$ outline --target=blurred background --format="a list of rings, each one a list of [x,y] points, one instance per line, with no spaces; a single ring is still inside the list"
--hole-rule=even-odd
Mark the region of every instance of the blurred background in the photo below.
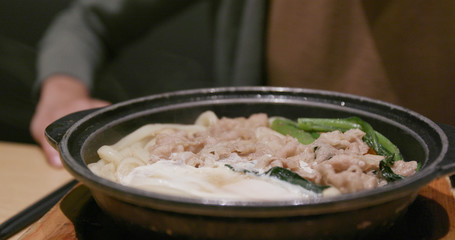
[[[45,0],[41,1],[25,0],[0,0],[0,85],[2,90],[0,90],[0,140],[27,142],[33,142],[30,134],[18,125],[27,125],[34,111],[34,103],[31,96],[30,82],[34,81],[34,76],[35,72],[34,65],[36,48],[39,41],[46,29],[57,13],[67,6],[72,1],[68,0]],[[4,106],[14,105],[17,107],[6,107]],[[14,122],[19,124],[10,124]]]
[[[0,35],[30,47],[35,47],[48,25],[59,11],[65,8],[72,0],[43,0],[39,1],[27,0],[0,0]]]

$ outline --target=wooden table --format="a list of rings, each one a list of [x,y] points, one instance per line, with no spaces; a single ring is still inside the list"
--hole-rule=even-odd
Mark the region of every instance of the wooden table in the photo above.
[[[71,180],[72,176],[63,169],[57,169],[48,165],[42,152],[38,146],[29,144],[23,144],[4,142],[0,142],[0,224],[17,213],[53,191],[65,183]],[[11,239],[18,239],[21,234],[18,234]]]
[[[0,193],[0,222],[3,222],[15,214],[72,179],[72,177],[65,170],[53,168],[48,165],[39,147],[34,145],[0,142]],[[429,209],[436,207],[446,213],[448,226],[443,230],[443,236],[437,237],[440,239],[455,239],[455,200],[453,191],[450,186],[448,178],[441,178],[434,181],[422,189],[420,195],[426,200],[431,200],[432,204],[424,206]],[[40,220],[41,224],[52,219],[58,209],[54,208],[49,213]],[[437,232],[439,227],[431,223],[432,218],[437,218],[440,216],[430,215],[429,219],[425,219]],[[11,239],[19,239],[25,232],[21,232]],[[25,233],[25,240],[32,239],[29,234]],[[425,202],[421,202],[418,204],[425,204]],[[61,217],[61,213],[57,216]]]

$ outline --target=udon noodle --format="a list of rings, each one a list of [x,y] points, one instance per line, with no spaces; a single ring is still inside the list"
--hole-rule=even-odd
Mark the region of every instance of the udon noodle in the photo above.
[[[199,116],[193,125],[175,124],[151,124],[145,125],[121,139],[116,144],[99,148],[98,153],[100,160],[88,166],[95,174],[121,184],[143,190],[186,197],[194,197],[210,199],[243,200],[247,201],[256,200],[260,201],[315,198],[370,189],[386,184],[385,180],[378,177],[377,173],[380,162],[384,157],[370,152],[370,148],[361,138],[366,134],[358,129],[352,129],[344,132],[338,131],[323,133],[311,144],[301,144],[296,138],[278,133],[270,128],[270,124],[273,119],[262,113],[254,114],[247,118],[219,118],[210,110]],[[275,168],[289,170],[316,185],[325,186],[321,191],[314,191],[273,176],[268,172]],[[416,170],[416,162],[397,161],[393,166],[393,170],[403,176],[413,175]]]

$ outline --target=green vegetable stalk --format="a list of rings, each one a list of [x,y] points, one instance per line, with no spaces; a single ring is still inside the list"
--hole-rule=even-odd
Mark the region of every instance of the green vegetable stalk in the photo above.
[[[350,121],[346,119],[334,119],[312,118],[300,118],[297,120],[297,124],[298,128],[304,130],[308,132],[328,132],[338,130],[344,132],[350,129],[358,128],[362,127],[358,124],[354,122]]]
[[[395,161],[403,159],[399,150],[391,141],[381,134],[373,129],[373,127],[368,123],[357,117],[348,117],[350,118],[338,119],[312,118],[299,118],[296,122],[286,119],[282,119],[278,118],[273,121],[271,128],[285,135],[287,134],[297,138],[303,144],[309,144],[318,138],[320,132],[328,132],[338,130],[344,132],[351,129],[359,129],[366,133],[363,139],[377,154],[386,157],[380,164],[380,174],[389,182],[404,178],[394,173],[391,168]]]
[[[330,187],[316,184],[302,177],[298,174],[288,169],[280,167],[274,167],[270,169],[266,172],[262,174],[254,171],[250,171],[245,169],[239,170],[235,169],[232,165],[226,164],[225,166],[233,171],[240,172],[245,174],[248,173],[253,174],[258,176],[267,175],[292,184],[302,187],[307,190],[317,193],[321,193],[325,189]]]
[[[298,118],[297,123],[298,128],[304,130],[308,132],[326,132],[338,130],[344,132],[351,129],[359,129],[365,132],[364,140],[371,148],[375,150],[377,154],[385,156],[393,155],[395,154],[394,160],[401,160],[402,158],[397,147],[381,134],[375,131],[370,124],[364,121],[357,117],[349,117],[351,118],[339,119],[333,119],[311,118]]]
[[[302,177],[298,174],[288,169],[280,167],[273,167],[264,174],[266,174],[270,176],[275,177],[283,181],[296,185],[298,185],[308,190],[318,193],[322,193],[323,190],[329,187],[330,186],[325,186],[316,184]]]
[[[306,145],[311,143],[314,142],[315,138],[309,133],[301,129],[299,129],[296,123],[290,120],[282,118],[276,118],[272,123],[270,128],[284,135],[289,135],[295,138],[301,143]]]

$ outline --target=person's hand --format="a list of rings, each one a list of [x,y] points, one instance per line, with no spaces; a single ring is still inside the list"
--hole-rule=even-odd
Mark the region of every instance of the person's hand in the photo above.
[[[62,166],[58,152],[47,142],[44,133],[47,126],[56,120],[64,116],[77,111],[109,105],[109,103],[105,101],[91,98],[87,87],[80,81],[69,76],[61,75],[55,75],[44,81],[41,90],[40,98],[30,126],[30,130],[33,137],[41,146],[48,161],[53,166],[58,167]]]

